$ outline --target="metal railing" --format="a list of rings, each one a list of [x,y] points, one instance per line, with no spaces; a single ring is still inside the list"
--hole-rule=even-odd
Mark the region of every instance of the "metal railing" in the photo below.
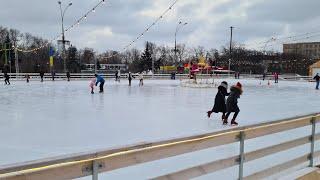
[[[26,75],[30,75],[30,80],[37,80],[41,79],[39,73],[9,73],[11,79],[16,80],[24,80],[26,79]],[[296,81],[298,80],[307,81],[311,81],[313,80],[311,76],[287,75],[283,75],[279,76],[280,81],[281,80],[288,80],[286,81],[292,80]],[[74,80],[79,80],[93,78],[94,73],[71,73],[71,79]],[[229,77],[233,78],[233,75],[229,76],[228,74],[199,74],[198,73],[197,78],[216,78],[227,78]],[[152,75],[150,74],[146,74],[142,76],[146,79],[169,79],[171,78],[171,74],[156,74]],[[241,78],[245,78],[262,79],[262,75],[258,74],[241,74]],[[55,80],[66,80],[67,78],[65,73],[56,73],[55,76]],[[176,79],[187,79],[189,78],[189,74],[176,74]],[[115,74],[102,74],[103,77],[110,79],[115,78]],[[44,75],[44,79],[46,80],[50,80],[53,78],[52,77],[51,73],[45,73]],[[272,80],[275,78],[271,75],[267,75],[269,76],[266,76],[266,80]],[[120,75],[122,79],[127,78],[127,74],[124,73]],[[3,73],[0,73],[0,79],[4,78],[3,77]],[[135,77],[138,74],[134,74]]]
[[[106,172],[143,163],[154,161],[211,148],[229,144],[239,142],[240,153],[235,156],[196,166],[155,178],[160,180],[165,179],[189,179],[201,176],[227,168],[238,165],[239,169],[238,177],[240,180],[245,179],[258,179],[278,173],[306,162],[309,162],[309,166],[314,166],[314,158],[320,157],[320,151],[315,151],[315,142],[320,140],[320,133],[316,134],[317,125],[320,121],[320,114],[311,114],[311,115],[281,120],[242,127],[216,132],[181,138],[172,139],[159,142],[145,143],[136,145],[93,152],[92,153],[76,154],[30,162],[12,165],[0,166],[0,179],[12,180],[25,179],[44,179],[48,180],[55,179],[71,179],[83,177],[91,175],[93,180],[97,180],[99,173]],[[243,178],[244,163],[258,159],[280,152],[292,149],[299,146],[310,144],[310,152],[290,161],[275,166],[250,175]],[[299,128],[308,126],[312,126],[310,134],[307,136],[249,152],[245,152],[245,141],[251,139]]]

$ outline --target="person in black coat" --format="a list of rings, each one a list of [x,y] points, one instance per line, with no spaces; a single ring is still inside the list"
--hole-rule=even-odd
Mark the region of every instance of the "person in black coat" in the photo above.
[[[131,82],[134,77],[130,71],[128,74],[129,87],[130,85],[131,87]]]
[[[316,80],[316,89],[319,90],[320,77],[318,73],[317,73],[315,77],[312,79]]]
[[[223,81],[219,87],[218,86],[218,91],[215,97],[215,102],[213,107],[212,110],[207,112],[208,117],[210,118],[211,114],[214,113],[223,113],[222,116],[222,120],[226,119],[225,118],[226,108],[226,104],[225,97],[229,95],[229,93],[227,91],[228,87],[228,83],[224,81]]]
[[[242,87],[242,85],[238,82],[236,85],[231,87],[230,90],[231,91],[229,97],[227,99],[227,113],[225,118],[223,122],[224,125],[228,124],[228,118],[231,113],[234,112],[234,113],[233,117],[231,121],[231,125],[237,125],[239,124],[235,121],[240,111],[239,107],[238,106],[238,100],[243,92]]]
[[[10,80],[9,82],[10,77],[6,72],[4,73],[5,83],[6,85],[10,85]]]
[[[71,75],[69,71],[66,73],[67,79],[68,83],[70,80]]]
[[[42,70],[40,73],[41,82],[43,82],[44,76],[44,72]]]

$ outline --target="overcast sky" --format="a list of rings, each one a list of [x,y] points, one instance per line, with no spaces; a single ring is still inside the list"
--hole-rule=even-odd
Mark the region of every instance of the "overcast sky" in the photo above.
[[[220,49],[222,45],[227,45],[229,41],[230,31],[230,25],[234,26],[234,41],[244,44],[249,44],[251,48],[263,48],[264,44],[258,44],[274,37],[283,37],[311,32],[319,31],[317,35],[307,38],[309,35],[298,37],[303,41],[320,41],[320,14],[318,11],[320,4],[320,0],[308,0],[304,1],[300,0],[180,0],[174,8],[169,12],[167,16],[149,31],[134,47],[141,48],[145,41],[149,41],[164,45],[174,46],[174,34],[177,23],[181,20],[189,23],[178,34],[177,43],[184,43],[188,46],[203,46],[207,48],[215,48]],[[97,9],[95,13],[79,26],[66,34],[66,38],[74,45],[79,48],[87,47],[91,47],[101,52],[108,49],[120,50],[145,29],[147,25],[153,22],[174,0],[106,0],[106,4]],[[57,35],[61,30],[59,7],[56,0],[1,0],[0,13],[0,25],[6,27],[15,28],[23,32],[28,32],[49,39]],[[74,0],[72,5],[66,14],[65,27],[70,25],[78,18],[100,1],[96,0]],[[267,48],[270,50],[281,50],[280,42],[289,42],[293,39],[284,39]],[[71,1],[63,0],[63,4],[65,5]]]

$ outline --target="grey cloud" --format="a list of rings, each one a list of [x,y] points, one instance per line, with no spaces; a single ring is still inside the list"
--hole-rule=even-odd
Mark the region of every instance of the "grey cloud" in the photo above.
[[[232,25],[236,27],[234,37],[235,41],[242,43],[252,39],[260,39],[289,34],[302,33],[316,30],[320,17],[317,13],[317,9],[320,5],[320,1],[316,0],[300,1],[302,0],[281,0],[283,1],[271,0],[267,1],[255,0],[249,1],[254,5],[247,7],[241,7],[246,0],[233,0],[225,2],[218,6],[208,6],[206,17],[199,16],[197,13],[202,11],[200,4],[210,1],[195,0],[183,6],[175,7],[174,11],[178,15],[172,19],[172,13],[147,33],[135,46],[141,48],[146,40],[162,44],[172,45],[174,41],[174,33],[177,22],[181,19],[190,23],[180,31],[178,37],[178,42],[185,43],[189,46],[196,46],[200,45],[209,48],[217,48],[228,43],[229,39],[229,27]],[[142,11],[150,8],[155,9],[154,5],[155,1],[141,0],[108,0],[105,6],[101,7],[91,16],[77,28],[66,34],[67,38],[71,40],[74,45],[80,48],[91,45],[97,50],[102,51],[109,49],[120,49],[131,40],[135,38],[148,25],[153,22],[155,18],[138,15]],[[29,32],[48,39],[61,32],[59,12],[57,1],[53,0],[11,0],[9,1],[3,1],[0,10],[0,25],[18,29],[22,32]],[[99,0],[74,0],[73,5],[67,13],[65,22],[66,26],[70,25],[75,22],[76,18],[82,15],[94,5]],[[110,27],[114,36],[95,37],[89,36],[92,31]],[[308,40],[319,40],[318,36]],[[63,3],[66,4],[70,1],[64,0]],[[156,0],[159,1],[170,2],[167,0]]]

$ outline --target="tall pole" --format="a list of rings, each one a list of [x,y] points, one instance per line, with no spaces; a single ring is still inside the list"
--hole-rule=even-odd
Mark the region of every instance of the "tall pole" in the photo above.
[[[62,49],[63,47],[62,52],[62,56],[64,63],[64,72],[67,72],[66,62],[65,51],[65,37],[64,22],[64,16],[66,12],[66,11],[68,8],[69,7],[73,4],[71,3],[69,3],[67,7],[66,7],[63,12],[62,7],[62,3],[63,2],[59,1],[58,2],[60,9],[61,18],[62,24],[61,22],[62,28],[62,42],[63,46]]]
[[[231,32],[230,37],[230,47],[229,51],[230,55],[229,60],[229,64],[228,71],[229,69],[228,73],[229,77],[230,75],[231,67],[232,53],[232,45],[233,31],[234,27],[232,25],[230,28]]]
[[[16,73],[19,73],[20,72],[19,68],[18,55],[17,45],[16,40],[14,45],[15,57],[15,61]]]
[[[179,21],[179,22],[176,28],[175,35],[175,45],[174,52],[175,54],[174,59],[176,64],[177,60],[177,50],[178,52],[177,47],[177,39],[176,41],[177,37],[177,34],[180,29],[180,27],[184,26],[188,24],[187,22],[183,23],[181,22],[183,21]],[[181,63],[181,60],[180,61]]]

